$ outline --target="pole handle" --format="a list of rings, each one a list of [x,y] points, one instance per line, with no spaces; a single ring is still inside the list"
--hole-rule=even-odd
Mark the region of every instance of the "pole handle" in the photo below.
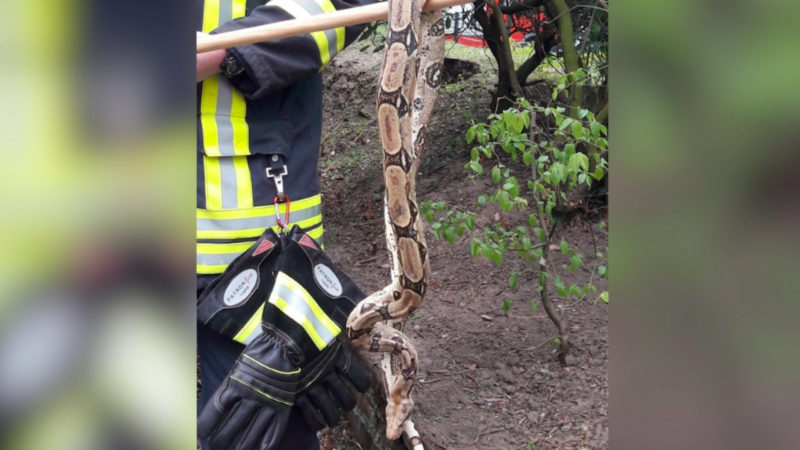
[[[197,53],[201,53],[216,50],[272,40],[324,30],[365,23],[388,18],[388,5],[385,1],[369,5],[346,9],[324,14],[278,22],[212,35],[205,36],[199,35],[197,39]],[[429,11],[472,2],[474,0],[427,0],[424,10]]]

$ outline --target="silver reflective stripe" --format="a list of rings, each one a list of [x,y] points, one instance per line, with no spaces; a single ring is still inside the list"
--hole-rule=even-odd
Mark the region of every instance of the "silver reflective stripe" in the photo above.
[[[335,29],[329,29],[325,30],[322,30],[328,42],[328,47],[329,61],[335,57],[337,53],[337,34]],[[296,2],[312,15],[318,15],[325,14],[325,12],[316,0],[295,0]]]
[[[225,219],[217,219],[197,218],[197,229],[204,231],[233,231],[255,229],[262,229],[278,225],[273,210],[268,215],[249,218]],[[290,211],[290,216],[289,223],[294,224],[321,215],[321,205],[317,205],[298,211]],[[225,188],[223,186],[223,207],[224,205]]]
[[[232,8],[233,0],[219,0],[219,19],[218,24],[222,24],[232,20]]]
[[[219,160],[222,197],[222,209],[236,209],[238,206],[237,183],[236,172],[232,157],[220,157]],[[222,149],[222,142],[220,139],[220,149]]]
[[[249,344],[257,337],[263,333],[263,332],[261,327],[257,327],[246,339],[242,342],[245,346]]]
[[[233,102],[233,94],[232,87],[226,78],[219,76],[216,116],[219,151],[222,156],[234,156],[233,140],[234,138],[233,131],[233,127],[230,116]]]
[[[218,89],[215,119],[217,125],[218,147],[221,156],[231,156],[235,155],[233,146],[234,138],[233,125],[230,118],[233,101],[233,88],[225,77],[218,76]],[[229,162],[230,171],[221,166],[222,195],[223,208],[237,208],[236,185],[236,180],[232,162]],[[219,24],[223,24],[232,20],[232,0],[219,0]]]
[[[287,287],[282,285],[276,285],[275,290],[270,298],[270,303],[273,303],[273,299],[275,294],[286,302],[293,311],[294,314],[287,314],[296,322],[302,326],[301,318],[306,318],[315,331],[326,344],[332,342],[335,337],[322,323],[316,316],[303,297]]]

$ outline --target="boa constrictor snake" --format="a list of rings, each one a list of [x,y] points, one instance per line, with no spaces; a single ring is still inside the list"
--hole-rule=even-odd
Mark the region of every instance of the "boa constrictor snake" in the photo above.
[[[444,50],[444,23],[441,10],[423,13],[424,0],[389,0],[388,36],[378,86],[377,112],[383,156],[383,171],[385,184],[384,211],[387,245],[392,263],[391,284],[367,297],[350,314],[347,325],[348,334],[354,346],[362,351],[383,353],[382,368],[384,376],[383,385],[387,399],[386,415],[387,425],[386,434],[389,439],[397,439],[405,432],[415,449],[422,449],[418,434],[409,418],[414,404],[410,395],[417,373],[417,353],[411,340],[401,331],[406,317],[420,305],[425,294],[430,271],[425,236],[416,196],[415,181],[441,79]]]

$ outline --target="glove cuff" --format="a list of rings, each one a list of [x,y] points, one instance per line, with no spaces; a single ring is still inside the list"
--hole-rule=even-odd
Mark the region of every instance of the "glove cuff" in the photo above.
[[[267,229],[255,243],[231,263],[201,294],[198,299],[197,314],[198,321],[220,334],[247,345],[256,336],[250,336],[256,331],[261,320],[261,313],[260,309],[273,287],[273,273],[278,262],[281,246],[280,238],[271,229]]]

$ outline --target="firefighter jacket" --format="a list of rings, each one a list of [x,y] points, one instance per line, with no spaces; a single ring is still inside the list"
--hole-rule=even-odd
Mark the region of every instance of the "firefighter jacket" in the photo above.
[[[282,177],[284,192],[289,198],[289,226],[298,225],[321,243],[323,238],[319,176],[317,167],[322,123],[322,84],[320,72],[336,54],[357,37],[364,26],[350,26],[229,49],[228,53],[244,66],[244,74],[227,78],[222,75],[211,77],[197,84],[198,107],[197,144],[197,274],[221,274],[228,264],[257,240],[266,227],[278,227],[274,202],[277,192],[275,178],[267,178],[267,168],[272,175],[288,172]],[[330,12],[374,2],[372,0],[274,0],[257,2],[250,0],[198,0],[197,30],[211,34]],[[279,212],[282,222],[287,203],[279,202]]]

